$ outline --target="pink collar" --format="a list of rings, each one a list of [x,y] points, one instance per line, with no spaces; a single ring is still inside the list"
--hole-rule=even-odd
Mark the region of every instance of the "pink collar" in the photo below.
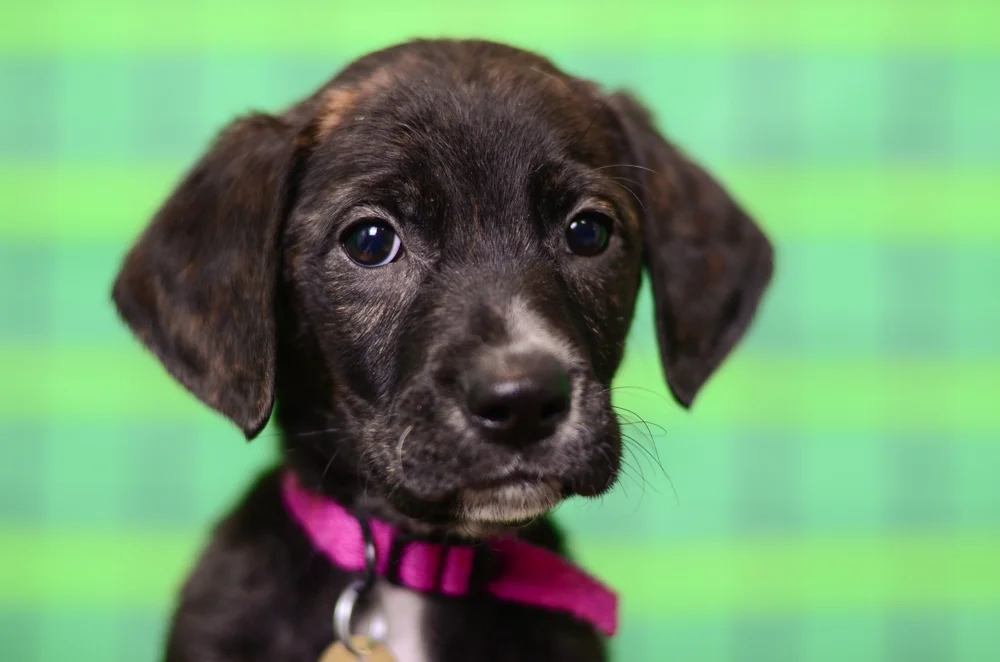
[[[479,546],[463,543],[450,544],[410,538],[391,524],[377,520],[369,520],[376,551],[376,573],[396,584],[420,592],[435,592],[455,598],[481,590],[499,599],[567,613],[591,624],[608,636],[615,634],[617,618],[617,598],[614,592],[564,558],[546,549],[509,537],[492,539]],[[335,502],[305,490],[291,472],[285,472],[283,483],[283,495],[286,506],[293,517],[305,531],[315,547],[324,553],[334,565],[349,571],[363,571],[365,566],[364,541],[361,522],[345,508]],[[497,571],[478,588],[474,579],[475,564],[485,551],[497,562]]]

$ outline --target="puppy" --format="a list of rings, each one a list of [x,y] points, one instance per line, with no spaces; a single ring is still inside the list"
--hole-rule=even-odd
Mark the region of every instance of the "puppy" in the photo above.
[[[252,114],[233,121],[179,184],[126,256],[112,297],[123,320],[177,381],[253,439],[274,414],[281,435],[282,465],[262,477],[218,528],[181,593],[165,652],[168,662],[313,662],[372,651],[403,662],[596,661],[606,659],[600,621],[583,613],[607,592],[572,593],[591,580],[561,560],[561,538],[545,514],[563,498],[602,495],[617,481],[621,442],[608,391],[622,355],[644,266],[651,281],[664,374],[676,401],[687,407],[747,329],[772,274],[772,246],[756,224],[713,178],[658,133],[650,116],[628,93],[605,94],[595,84],[569,76],[538,55],[489,42],[437,40],[409,42],[357,59],[311,96],[278,114]],[[461,566],[452,547],[470,550],[470,569],[453,590],[412,560],[435,555],[439,576]],[[574,578],[566,585],[548,585],[564,571]],[[395,553],[410,544],[409,562]]]

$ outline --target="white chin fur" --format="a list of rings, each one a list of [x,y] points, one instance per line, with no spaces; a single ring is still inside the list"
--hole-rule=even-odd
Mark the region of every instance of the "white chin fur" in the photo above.
[[[520,522],[536,517],[548,511],[560,501],[561,495],[558,485],[554,482],[520,482],[487,489],[467,489],[462,491],[460,496],[465,521],[470,522],[503,524]]]

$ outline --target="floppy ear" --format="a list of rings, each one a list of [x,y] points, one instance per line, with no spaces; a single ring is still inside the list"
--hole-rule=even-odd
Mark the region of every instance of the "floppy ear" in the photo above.
[[[190,170],[158,212],[128,254],[114,284],[112,298],[123,320],[181,384],[204,402],[236,423],[250,440],[266,425],[273,405],[275,369],[275,299],[278,262],[278,234],[284,207],[284,184],[294,148],[294,130],[289,124],[273,116],[254,114],[235,121],[222,132],[205,156]]]
[[[668,385],[677,401],[687,407],[746,331],[773,272],[773,251],[769,241],[753,220],[713,177],[660,136],[649,113],[631,96],[621,93],[611,96],[609,101],[624,129],[636,164],[642,167],[644,210],[643,228],[645,260],[654,296],[660,353]]]

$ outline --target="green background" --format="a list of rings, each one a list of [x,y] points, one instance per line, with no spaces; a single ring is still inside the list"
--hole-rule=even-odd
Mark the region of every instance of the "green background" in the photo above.
[[[623,593],[624,625],[616,642],[620,661],[1000,661],[1000,233],[1000,2],[993,0],[707,0],[689,3],[579,0],[503,3],[180,0],[173,2],[3,0],[0,26],[0,660],[13,662],[155,660],[172,595],[212,523],[274,454],[273,431],[251,445],[176,386],[116,321],[106,295],[121,254],[180,174],[227,118],[251,108],[275,109],[309,92],[354,56],[412,35],[487,36],[538,49],[574,73],[632,88],[654,108],[668,133],[717,173],[759,217],[775,239],[779,258],[776,279],[751,335],[687,414],[666,398],[644,297],[619,385],[616,402],[661,427],[626,426],[635,438],[624,484],[601,503],[571,503],[559,510],[580,556]],[[669,480],[645,452],[657,453]]]

